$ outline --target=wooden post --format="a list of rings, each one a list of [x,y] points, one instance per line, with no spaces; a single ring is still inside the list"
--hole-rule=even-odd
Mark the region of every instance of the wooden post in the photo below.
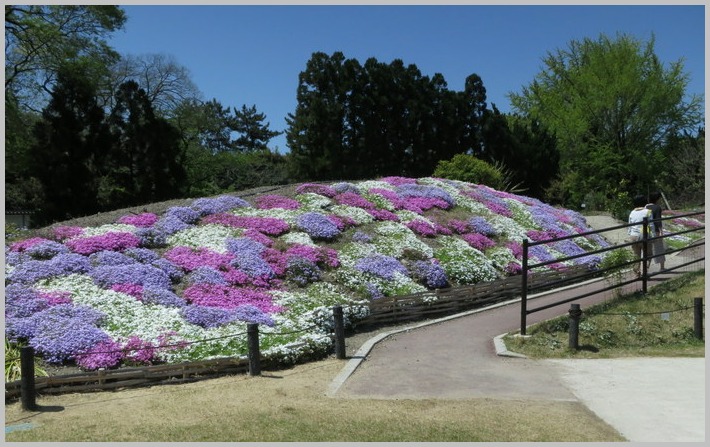
[[[521,301],[521,323],[520,334],[525,337],[526,333],[527,302],[528,277],[527,279],[528,269],[528,239],[524,239],[522,246],[522,263],[521,276],[522,280]]]
[[[579,331],[579,327],[580,319],[582,312],[579,304],[571,304],[569,311],[569,348],[571,349],[578,350],[579,346],[578,341]]]
[[[36,402],[35,381],[34,351],[32,347],[26,346],[20,348],[21,372],[21,402],[23,410],[35,411],[37,408]]]
[[[346,357],[345,341],[344,330],[344,323],[343,310],[341,305],[335,305],[333,309],[335,340],[335,353],[337,359],[345,359]]]
[[[260,361],[259,338],[258,323],[248,323],[247,326],[248,351],[249,367],[249,374],[252,376],[260,375],[261,372]]]
[[[702,340],[703,338],[703,297],[695,297],[694,300],[694,334],[697,339]]]

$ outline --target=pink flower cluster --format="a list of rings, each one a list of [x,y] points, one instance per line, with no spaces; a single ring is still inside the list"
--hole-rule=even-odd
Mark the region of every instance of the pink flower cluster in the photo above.
[[[375,205],[366,199],[359,195],[353,192],[345,192],[335,196],[334,199],[338,204],[361,208],[368,210],[375,209]]]
[[[395,186],[399,186],[407,184],[415,184],[417,183],[416,179],[412,178],[403,177],[397,176],[390,176],[386,177],[383,177],[381,180],[385,182],[389,183]]]
[[[119,218],[117,222],[122,224],[126,224],[133,225],[137,227],[146,228],[153,226],[159,219],[159,216],[153,213],[144,213],[140,214],[132,214],[123,216]]]
[[[494,241],[483,235],[478,233],[471,233],[465,234],[462,237],[470,246],[479,250],[484,251],[489,248],[493,247],[497,244]]]
[[[212,307],[217,307],[225,309],[233,309],[242,305],[251,305],[256,307],[263,312],[270,313],[281,312],[283,309],[279,306],[273,304],[270,294],[247,288],[237,288],[223,285],[213,284],[196,284],[189,287],[185,290],[183,295],[186,300],[193,304]]]
[[[212,223],[239,228],[252,229],[268,235],[277,236],[289,231],[290,227],[285,221],[276,218],[260,217],[240,216],[224,213],[220,213],[207,216],[203,220],[204,223]]]
[[[113,284],[111,287],[112,290],[119,292],[124,293],[133,297],[140,301],[142,300],[143,292],[143,286],[138,284]]]
[[[203,266],[208,266],[217,269],[223,269],[229,266],[234,256],[227,254],[222,254],[208,249],[204,247],[197,249],[193,249],[189,247],[179,246],[169,250],[164,254],[164,258],[187,271],[191,271]]]
[[[71,292],[66,291],[62,292],[40,292],[39,297],[45,301],[50,306],[62,304],[67,304],[72,302],[71,297]]]
[[[340,264],[337,252],[333,249],[326,247],[315,247],[297,244],[294,244],[286,250],[285,255],[287,259],[294,257],[306,259],[316,264],[324,264],[329,267],[337,268]]]
[[[111,232],[101,235],[91,236],[83,238],[79,238],[68,240],[65,244],[72,252],[83,255],[89,255],[96,252],[107,250],[121,252],[129,248],[139,247],[140,239],[132,233],[124,232]]]
[[[9,250],[15,252],[20,252],[25,251],[39,244],[50,241],[44,238],[38,237],[34,237],[28,239],[16,242],[10,245]]]

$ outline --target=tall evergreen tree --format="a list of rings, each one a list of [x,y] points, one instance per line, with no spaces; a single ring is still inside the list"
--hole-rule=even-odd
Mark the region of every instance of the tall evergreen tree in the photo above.
[[[42,185],[45,197],[45,202],[34,220],[36,224],[43,224],[58,220],[90,214],[98,211],[100,206],[97,200],[99,167],[103,164],[105,149],[110,146],[111,136],[104,120],[104,112],[98,105],[96,99],[96,87],[81,72],[66,68],[60,71],[48,105],[43,111],[41,121],[36,124],[34,131],[36,142],[31,151],[32,163],[30,174],[38,179]]]

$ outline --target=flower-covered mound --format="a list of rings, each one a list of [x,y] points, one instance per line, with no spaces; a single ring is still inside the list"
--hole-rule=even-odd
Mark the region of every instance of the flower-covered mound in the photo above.
[[[27,343],[49,363],[73,363],[86,369],[228,357],[246,356],[246,324],[259,323],[261,354],[288,361],[331,349],[332,306],[343,305],[347,325],[367,315],[369,301],[383,297],[476,283],[520,273],[522,239],[534,241],[590,231],[580,213],[552,207],[532,198],[497,191],[482,185],[431,178],[389,177],[370,182],[299,185],[293,198],[268,194],[249,201],[230,195],[194,200],[190,206],[168,208],[162,215],[147,213],[123,216],[114,223],[93,227],[54,226],[44,237],[34,237],[6,246],[6,338]],[[599,236],[582,236],[531,250],[532,262],[579,254],[607,245]],[[578,263],[593,268],[602,260],[591,254],[563,264],[553,263],[550,268],[563,269]]]

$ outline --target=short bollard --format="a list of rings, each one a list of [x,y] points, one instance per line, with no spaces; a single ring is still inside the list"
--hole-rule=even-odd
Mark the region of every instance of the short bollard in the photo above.
[[[21,384],[21,400],[22,408],[25,410],[33,411],[37,409],[36,401],[35,380],[34,351],[32,347],[26,346],[20,349]]]
[[[696,338],[702,340],[703,338],[703,298],[697,297],[694,300],[694,334]]]
[[[258,376],[261,372],[260,359],[259,338],[258,323],[247,323],[247,341],[248,349],[249,371],[250,376]]]
[[[344,329],[344,323],[343,310],[341,305],[337,305],[333,307],[334,326],[335,346],[335,353],[337,359],[345,359],[346,355]]]
[[[579,304],[571,304],[569,311],[569,348],[576,350],[578,349],[579,323],[582,312]]]

